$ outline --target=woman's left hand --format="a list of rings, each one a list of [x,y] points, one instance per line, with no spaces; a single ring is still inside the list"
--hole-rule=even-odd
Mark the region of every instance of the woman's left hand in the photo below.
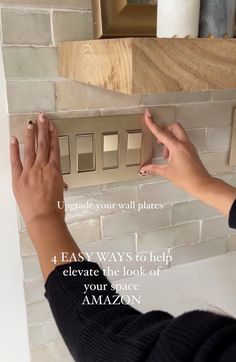
[[[64,184],[61,172],[60,161],[60,152],[57,131],[53,123],[46,118],[41,112],[37,120],[37,125],[30,120],[25,130],[24,157],[23,165],[20,159],[19,144],[16,137],[12,137],[11,142],[11,149],[12,183],[14,194],[26,225],[27,229],[32,222],[38,220],[41,222],[52,216],[64,222],[65,216],[64,209],[58,209],[58,201],[63,202],[63,194]]]

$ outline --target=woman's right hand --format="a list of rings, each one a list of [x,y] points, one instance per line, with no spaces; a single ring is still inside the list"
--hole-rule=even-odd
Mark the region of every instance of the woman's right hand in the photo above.
[[[207,183],[212,181],[213,177],[208,173],[201,160],[195,147],[191,142],[182,126],[178,123],[173,124],[164,128],[154,121],[149,111],[146,109],[145,116],[145,122],[150,130],[156,138],[158,143],[163,145],[163,153],[164,159],[169,161],[163,165],[152,164],[146,165],[141,168],[140,173],[144,175],[159,175],[166,178],[178,187],[182,188],[187,192],[194,194]]]
[[[236,188],[217,178],[211,176],[206,169],[203,164],[194,145],[191,142],[182,126],[178,123],[173,124],[164,128],[154,121],[148,109],[145,114],[145,121],[148,127],[157,139],[157,143],[163,144],[163,151],[164,159],[169,160],[165,165],[155,164],[144,165],[140,170],[140,174],[145,175],[159,175],[165,177],[175,185],[181,188],[207,204],[217,209],[224,214],[228,216],[232,205],[236,197]]]

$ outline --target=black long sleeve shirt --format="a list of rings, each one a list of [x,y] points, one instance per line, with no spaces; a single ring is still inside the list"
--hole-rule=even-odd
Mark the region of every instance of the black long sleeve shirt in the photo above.
[[[136,362],[140,361],[159,362],[236,362],[236,320],[227,316],[221,316],[213,313],[197,310],[186,313],[176,318],[165,312],[159,311],[154,311],[144,314],[125,304],[119,303],[120,297],[111,287],[110,283],[96,263],[84,261],[57,266],[49,276],[45,284],[45,295],[49,302],[54,317],[65,342],[75,361],[88,362]],[[106,298],[116,301],[116,305],[103,303],[90,305],[84,304],[85,291],[84,284],[107,285],[106,291],[102,292],[98,290],[86,292],[87,299],[102,297],[101,302]],[[91,276],[67,277],[62,272],[70,267],[73,270],[89,271]],[[236,229],[236,199],[230,211],[229,226]],[[95,270],[99,276],[93,276]]]

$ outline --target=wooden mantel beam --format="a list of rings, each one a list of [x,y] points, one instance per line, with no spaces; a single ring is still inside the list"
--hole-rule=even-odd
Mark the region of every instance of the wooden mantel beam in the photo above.
[[[64,77],[93,85],[128,94],[161,93],[183,91],[203,91],[215,89],[227,89],[236,88],[236,39],[219,39],[215,38],[201,39],[185,39],[129,38],[109,39],[65,42],[59,44],[59,74]]]

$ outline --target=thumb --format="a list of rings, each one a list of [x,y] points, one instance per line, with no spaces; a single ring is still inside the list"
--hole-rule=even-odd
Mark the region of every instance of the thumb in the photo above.
[[[145,176],[150,176],[148,175],[155,176],[165,176],[165,172],[167,167],[167,165],[165,165],[150,164],[143,166],[140,170],[140,175]]]

